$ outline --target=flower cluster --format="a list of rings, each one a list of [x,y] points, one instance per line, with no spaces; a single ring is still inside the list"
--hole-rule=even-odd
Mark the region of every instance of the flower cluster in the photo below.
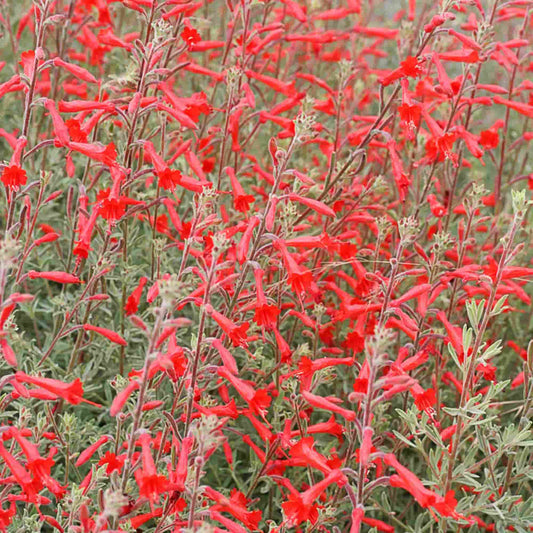
[[[533,113],[532,53],[533,5],[529,0],[97,0],[0,0],[0,181],[2,212],[0,231],[0,532],[123,533],[366,532],[533,531],[532,464],[533,355],[531,222]]]

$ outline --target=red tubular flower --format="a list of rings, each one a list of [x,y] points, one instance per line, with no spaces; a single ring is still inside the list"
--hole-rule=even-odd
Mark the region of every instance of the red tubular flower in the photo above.
[[[82,258],[87,258],[90,250],[92,250],[91,245],[92,234],[93,234],[95,225],[100,212],[99,205],[93,208],[91,215],[88,220],[82,213],[80,208],[80,214],[79,214],[77,230],[79,234],[79,238],[75,242],[75,246],[73,250],[73,254]],[[84,194],[80,200],[80,207],[86,211],[88,199]]]
[[[216,311],[209,304],[206,308],[208,314],[214,319],[224,332],[231,340],[235,347],[242,346],[247,347],[247,338],[246,333],[249,327],[249,323],[245,322],[239,325],[235,324],[229,319],[220,313]]]
[[[290,96],[294,95],[295,91],[294,87],[295,83],[294,81],[290,82],[283,82],[276,78],[261,74],[251,70],[246,70],[245,72],[248,77],[256,80],[268,86],[275,91],[285,95],[286,96]]]
[[[33,246],[37,247],[45,243],[53,242],[57,240],[60,236],[59,234],[51,232],[44,235],[44,236],[37,239],[33,242]]]
[[[27,180],[27,176],[26,171],[16,164],[12,164],[3,168],[2,173],[0,178],[2,182],[6,188],[16,189],[26,184]]]
[[[151,452],[150,446],[151,440],[149,435],[145,434],[139,439],[142,449],[142,468],[135,471],[134,475],[139,488],[139,494],[149,500],[151,505],[158,502],[161,494],[168,492],[174,488],[172,483],[163,475],[158,474],[155,465]]]
[[[62,68],[66,70],[73,75],[85,82],[97,84],[98,80],[88,71],[82,67],[64,61],[59,57],[55,57],[53,61],[54,66]]]
[[[68,146],[69,142],[71,141],[68,128],[61,117],[58,112],[54,101],[50,99],[46,99],[44,105],[48,111],[52,120],[55,136],[55,144],[59,147],[64,146]]]
[[[455,512],[455,507],[457,503],[453,496],[452,490],[443,497],[424,487],[424,486],[418,477],[399,463],[393,454],[386,454],[384,458],[385,464],[392,467],[396,470],[397,474],[390,477],[390,482],[391,486],[400,487],[408,491],[423,508],[433,507],[444,516],[461,517]]]
[[[113,331],[106,328],[95,326],[88,324],[84,324],[82,328],[86,331],[92,331],[107,338],[112,342],[123,346],[127,346],[127,341],[117,333]]]
[[[228,124],[228,130],[230,134],[232,139],[232,143],[231,147],[233,152],[238,152],[242,149],[239,143],[240,127],[240,121],[244,110],[244,106],[238,106],[234,108],[230,114]],[[247,201],[254,201],[255,199],[252,195],[252,200]],[[241,196],[241,202],[243,199]]]
[[[187,478],[188,468],[188,462],[189,454],[193,446],[194,442],[193,438],[189,436],[184,438],[182,441],[177,463],[176,470],[170,474],[170,479],[178,491],[183,492],[185,489],[185,483]]]
[[[150,141],[144,141],[144,147],[146,152],[152,162],[156,173],[159,179],[159,186],[166,190],[171,190],[179,186],[191,191],[198,193],[202,192],[205,186],[210,185],[208,181],[204,183],[183,175],[178,169],[170,169],[166,163],[156,151],[153,145]]]
[[[63,284],[67,284],[72,283],[74,284],[81,283],[81,280],[76,276],[65,272],[55,271],[45,271],[37,272],[32,270],[28,272],[28,277],[31,279],[44,279],[55,282]]]
[[[62,398],[69,403],[74,404],[78,404],[86,400],[83,400],[83,384],[79,378],[70,383],[66,383],[58,380],[47,378],[32,376],[20,371],[15,373],[16,380],[21,383],[30,383],[53,394],[58,397]]]
[[[271,399],[267,392],[263,389],[256,390],[249,384],[233,375],[229,370],[224,367],[219,367],[217,371],[219,376],[223,377],[229,381],[237,391],[242,398],[248,403],[253,412],[262,416],[265,414],[271,402]]]
[[[353,365],[354,361],[353,358],[329,358],[329,357],[312,360],[305,356],[300,359],[298,366],[298,370],[302,377],[302,387],[308,391],[312,378],[317,371],[339,365]]]
[[[406,129],[406,136],[409,140],[413,141],[415,137],[415,133],[419,125],[421,114],[421,106],[413,103],[409,93],[409,82],[405,79],[401,79],[402,93],[402,104],[398,108],[402,126]]]
[[[300,267],[296,261],[288,251],[284,242],[278,239],[279,240],[274,241],[274,246],[280,250],[288,275],[290,285],[293,291],[298,294],[311,290],[311,286],[313,281],[313,277],[311,272]]]
[[[262,514],[260,510],[252,511],[248,511],[247,506],[247,499],[243,493],[235,489],[232,490],[229,498],[210,487],[206,486],[204,492],[206,497],[216,502],[216,504],[211,506],[211,510],[218,512],[226,512],[230,514],[235,518],[240,521],[251,531],[257,531]]]
[[[362,522],[371,527],[376,529],[381,532],[386,533],[394,533],[396,529],[392,526],[383,522],[380,520],[368,517],[363,517]]]
[[[15,308],[17,301],[24,301],[19,294],[16,293],[11,295],[11,304],[4,307],[0,314],[0,350],[2,355],[7,363],[8,364],[13,367],[17,367],[17,359],[15,353],[4,336],[8,334],[4,329],[5,324]]]
[[[441,218],[446,215],[447,211],[444,205],[439,202],[434,194],[428,194],[427,199],[432,213],[436,218]]]
[[[473,50],[481,51],[482,47],[475,41],[467,36],[463,34],[458,32],[452,28],[448,29],[448,34],[453,36],[457,38],[462,44],[469,48]]]
[[[360,533],[360,529],[361,525],[364,515],[364,509],[360,507],[357,507],[353,509],[351,516],[351,520],[352,520],[351,524],[350,533]]]
[[[234,206],[236,210],[243,213],[247,213],[250,208],[250,203],[254,202],[256,198],[252,195],[245,194],[244,190],[238,180],[232,167],[227,167],[224,169],[230,180],[234,201]]]
[[[136,201],[132,200],[125,196],[120,196],[114,193],[114,190],[108,188],[97,192],[97,202],[101,205],[97,210],[96,208],[97,215],[101,216],[103,219],[112,222],[118,220],[126,214],[126,206],[129,204],[138,203]]]
[[[0,531],[3,533],[7,532],[9,527],[11,524],[13,518],[16,514],[16,505],[13,500],[7,509],[5,509],[0,505]]]
[[[448,340],[454,349],[458,356],[460,361],[461,361],[464,355],[463,350],[462,334],[462,330],[458,327],[453,326],[448,320],[445,313],[440,310],[437,314],[437,318],[442,322],[446,330],[447,334]]]
[[[280,359],[282,363],[290,363],[292,354],[292,351],[288,343],[284,338],[276,327],[273,330],[276,341],[277,346],[280,354]]]
[[[491,129],[485,130],[480,132],[479,142],[486,150],[490,150],[496,148],[499,143],[499,135],[497,129],[493,128],[489,128]]]
[[[0,85],[0,98],[11,92],[22,90],[25,86],[22,84],[21,79],[19,75],[13,75],[9,80],[1,84]]]
[[[62,498],[66,491],[66,488],[61,486],[56,480],[51,477],[51,468],[55,463],[52,457],[42,458],[36,445],[32,443],[23,436],[21,432],[13,427],[12,434],[14,438],[20,446],[27,459],[25,467],[32,473],[34,480],[34,484],[40,485],[44,484],[54,495],[58,499]]]
[[[24,494],[28,499],[28,501],[36,501],[36,490],[34,481],[31,476],[31,475],[0,442],[0,456],[3,460],[6,466],[11,472],[17,484],[19,484],[23,490]]]
[[[410,392],[414,398],[415,404],[419,410],[424,411],[433,419],[433,407],[436,403],[436,397],[434,389],[430,388],[431,389],[424,390],[419,384],[415,384],[410,390]]]
[[[221,523],[226,529],[223,531],[227,531],[230,533],[246,533],[249,531],[237,523],[230,519],[226,517],[216,510],[210,509],[209,514],[211,519]],[[215,528],[215,532],[216,531],[221,528]]]
[[[21,137],[16,140],[13,154],[12,155],[9,166],[4,166],[0,179],[4,184],[6,188],[13,189],[17,189],[27,183],[27,175],[25,170],[21,166],[21,161],[22,151],[27,143],[27,139],[25,137]]]
[[[336,413],[342,416],[347,420],[353,421],[356,417],[356,412],[340,407],[334,402],[340,402],[339,398],[326,398],[313,394],[308,391],[302,391],[302,395],[305,400],[310,404],[315,407]]]
[[[249,248],[253,235],[253,231],[260,223],[259,217],[252,216],[247,222],[247,226],[239,243],[237,247],[237,259],[240,264],[243,264],[246,260],[248,253]]]
[[[334,470],[323,480],[312,486],[304,492],[290,495],[288,501],[282,503],[282,507],[289,526],[293,527],[297,526],[303,522],[309,521],[313,524],[317,522],[318,516],[317,508],[314,502],[324,491],[327,487],[333,483],[345,481],[345,477],[340,470]]]
[[[163,512],[163,508],[157,508],[153,510],[153,511],[132,517],[129,520],[132,528],[136,530],[140,529],[142,525],[154,518],[160,517]]]
[[[58,111],[61,113],[75,113],[87,111],[101,110],[110,113],[114,112],[115,108],[113,102],[109,101],[79,100],[73,100],[69,101],[60,101],[58,104]],[[88,150],[95,149],[96,146],[103,147],[100,145],[88,145],[84,147],[80,146],[79,148]]]
[[[120,391],[114,399],[110,408],[110,415],[115,416],[120,413],[122,409],[126,402],[129,398],[132,393],[139,388],[139,383],[133,379],[121,392]]]
[[[262,283],[262,278],[265,272],[261,269],[255,269],[254,274],[256,285],[256,294],[257,300],[255,308],[254,321],[258,325],[267,329],[272,329],[276,327],[277,321],[280,311],[275,305],[269,304],[264,293]]]
[[[115,147],[113,143],[107,145],[103,145],[98,143],[91,143],[69,142],[68,147],[72,150],[80,153],[96,161],[103,163],[109,167],[117,165],[116,161],[117,155]]]
[[[387,146],[390,156],[393,175],[394,177],[399,194],[399,197],[402,202],[405,200],[411,181],[403,169],[403,165],[396,149],[396,142],[392,139],[387,142]]]
[[[143,290],[148,280],[149,279],[144,276],[140,278],[138,285],[130,295],[128,298],[124,309],[127,315],[129,316],[136,313],[138,309]]]
[[[335,213],[332,208],[331,208],[322,202],[314,199],[303,197],[299,195],[291,192],[288,196],[291,201],[295,201],[301,203],[311,209],[323,215],[328,217],[335,218]]]
[[[302,466],[308,465],[319,470],[327,475],[332,471],[331,467],[327,464],[326,458],[315,450],[314,449],[314,441],[313,437],[306,437],[299,440],[290,450],[290,456],[301,461]]]
[[[156,105],[158,110],[165,112],[171,116],[184,127],[195,130],[197,126],[193,119],[192,119],[186,114],[178,110],[165,105],[159,101]]]
[[[391,486],[403,488],[412,494],[413,496],[420,505],[425,508],[432,506],[437,502],[438,495],[428,489],[426,489],[418,477],[399,463],[393,454],[386,454],[384,460],[387,465],[392,467],[397,471],[397,475],[391,476],[390,481]]]
[[[359,460],[362,465],[365,466],[368,464],[369,458],[371,451],[372,446],[373,428],[366,426],[363,431],[363,437],[361,445],[359,452]]]
[[[511,100],[505,99],[499,96],[494,96],[494,102],[505,106],[516,111],[521,114],[529,118],[533,118],[533,105],[526,104],[521,102],[515,102]]]
[[[418,125],[421,115],[420,106],[416,105],[411,105],[404,103],[398,107],[398,111],[400,116],[401,122],[407,129],[408,137],[409,140],[414,140],[415,136],[414,133]]]
[[[400,63],[400,67],[393,71],[391,73],[380,80],[381,84],[385,86],[389,85],[395,81],[404,77],[410,77],[415,78],[419,76],[422,72],[422,68],[421,63],[418,58],[410,56]]]
[[[481,60],[476,50],[469,51],[465,50],[458,50],[460,51],[447,52],[439,54],[439,58],[446,61],[466,63],[477,63]]]
[[[439,83],[441,88],[448,97],[452,97],[454,93],[451,84],[451,82],[445,70],[445,69],[440,61],[438,54],[435,51],[432,56],[433,63],[434,63],[437,71],[437,75]]]
[[[157,152],[152,142],[148,141],[144,141],[144,149],[147,155],[152,163],[157,174],[164,172],[168,167],[163,159]]]
[[[190,25],[186,25],[180,35],[181,39],[187,44],[190,51],[193,45],[201,41],[201,37],[197,30]]]
[[[0,349],[1,353],[7,364],[13,367],[17,367],[18,365],[16,355],[14,351],[9,344],[5,338],[0,337]],[[0,331],[0,335],[4,332]]]
[[[96,442],[89,446],[81,453],[76,461],[75,466],[78,467],[82,465],[88,461],[96,452],[99,448],[109,441],[109,436],[105,435],[100,437]]]
[[[214,339],[211,344],[219,353],[221,357],[223,363],[226,368],[233,374],[238,375],[238,367],[236,362],[233,356],[230,351],[225,348],[220,339]]]
[[[106,466],[106,472],[108,475],[115,471],[121,472],[125,462],[126,456],[125,454],[119,455],[117,456],[114,452],[108,451],[102,456],[98,462],[98,466]]]
[[[311,435],[323,433],[338,436],[336,437],[341,437],[344,432],[343,426],[335,421],[334,414],[328,421],[315,424],[311,425],[307,427],[307,433]],[[300,434],[299,430],[294,430],[296,431],[291,432],[291,437],[296,436]]]

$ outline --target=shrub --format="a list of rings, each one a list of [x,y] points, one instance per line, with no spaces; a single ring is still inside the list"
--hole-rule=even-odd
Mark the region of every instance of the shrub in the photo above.
[[[132,532],[299,531],[361,532],[529,531],[533,529],[531,402],[533,373],[530,204],[533,176],[528,149],[533,115],[530,0],[363,1],[359,0],[45,0],[1,1],[2,61],[0,75],[2,226],[0,265],[1,428],[0,531]]]

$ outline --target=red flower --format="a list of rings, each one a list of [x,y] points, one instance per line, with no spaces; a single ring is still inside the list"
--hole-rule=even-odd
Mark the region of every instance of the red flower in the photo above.
[[[407,139],[414,140],[415,135],[414,135],[420,121],[421,113],[420,106],[416,105],[411,105],[404,103],[399,106],[398,110],[400,117],[401,125],[405,130],[407,134]]]
[[[117,333],[113,331],[106,328],[96,326],[88,324],[84,324],[82,328],[86,331],[92,331],[107,338],[112,342],[123,346],[127,346],[127,341]]]
[[[296,261],[288,251],[284,243],[280,240],[275,240],[274,245],[280,250],[288,275],[289,283],[292,289],[295,293],[300,294],[311,290],[311,286],[313,282],[313,276],[311,271],[304,269],[298,265]]]
[[[343,481],[345,478],[340,470],[334,470],[323,480],[317,483],[302,493],[292,493],[287,501],[281,504],[289,526],[292,527],[297,526],[303,522],[309,521],[313,524],[317,522],[318,516],[317,506],[313,503],[322,493],[327,487],[333,483]]]
[[[257,325],[270,329],[276,328],[277,318],[281,312],[274,304],[269,304],[265,296],[262,285],[262,277],[265,272],[261,269],[256,269],[254,273],[256,284],[256,290],[257,300],[255,308],[254,320]]]
[[[263,389],[256,390],[249,384],[233,375],[226,367],[218,367],[218,374],[226,379],[230,382],[240,395],[248,404],[254,413],[262,415],[266,412],[271,402],[271,399],[267,392]]]
[[[314,441],[313,437],[305,437],[298,441],[295,445],[291,447],[290,456],[293,458],[301,460],[303,466],[310,466],[319,470],[325,474],[329,474],[332,470],[328,464],[326,458],[315,450],[314,449]]]
[[[353,365],[354,361],[352,358],[324,358],[313,360],[304,356],[299,360],[298,370],[302,375],[302,387],[308,391],[313,376],[317,371],[339,365]]]
[[[89,446],[81,453],[76,461],[75,466],[80,466],[87,462],[101,446],[108,442],[109,438],[106,434],[100,438],[96,442]]]
[[[326,398],[313,394],[308,391],[302,391],[302,395],[305,400],[310,404],[315,407],[339,414],[347,420],[353,421],[357,417],[355,412],[341,407],[335,404],[341,401],[340,399],[334,397]]]
[[[497,147],[499,143],[499,135],[497,131],[491,128],[487,130],[481,131],[480,135],[479,142],[484,148],[488,150],[493,149]]]
[[[71,140],[75,142],[82,143],[87,143],[88,139],[88,135],[82,128],[81,122],[74,118],[72,118],[65,121],[65,125],[67,126],[69,135]]]
[[[98,213],[104,220],[113,221],[118,220],[125,215],[127,206],[130,205],[140,204],[141,202],[119,194],[120,182],[116,181],[112,187],[97,192]]]
[[[129,398],[133,392],[139,388],[139,384],[136,380],[132,380],[123,390],[118,393],[114,399],[110,408],[110,415],[115,416],[120,413],[124,405]]]
[[[83,389],[83,384],[79,378],[70,383],[66,383],[58,380],[47,378],[32,376],[20,371],[15,373],[16,380],[21,383],[29,383],[50,392],[60,398],[62,398],[69,403],[74,404],[78,404],[84,401],[82,397],[84,392]]]
[[[150,444],[151,438],[145,433],[140,439],[142,450],[142,468],[135,471],[135,478],[139,488],[139,494],[145,497],[149,500],[151,505],[158,502],[161,494],[168,492],[173,489],[173,484],[163,475],[157,473],[154,461],[151,453]]]
[[[12,165],[4,167],[2,174],[0,178],[1,180],[7,188],[17,188],[26,184],[27,180],[27,176],[26,171],[16,164],[12,164]]]
[[[432,491],[424,487],[424,486],[418,477],[405,467],[401,465],[393,454],[386,454],[384,458],[384,462],[395,469],[397,474],[390,476],[390,482],[391,486],[405,488],[423,508],[434,507],[441,515],[458,518],[463,517],[454,510],[457,503],[453,496],[453,491],[448,492],[444,498]]]
[[[247,346],[247,337],[246,333],[249,327],[249,323],[245,322],[239,325],[236,324],[226,317],[212,308],[209,304],[206,308],[207,313],[214,319],[224,332],[231,340],[234,346]]]
[[[208,486],[204,490],[205,496],[217,503],[209,508],[213,511],[224,512],[230,513],[235,518],[241,521],[249,530],[254,531],[258,530],[258,526],[261,519],[262,514],[260,510],[252,511],[247,511],[247,499],[243,493],[235,489],[232,490],[229,498]]]
[[[165,168],[165,169],[158,173],[159,181],[159,186],[165,190],[171,190],[176,188],[181,183],[182,175],[180,171],[176,169]]]
[[[250,203],[254,202],[256,198],[252,195],[245,194],[244,190],[238,180],[232,167],[226,167],[225,170],[226,174],[229,176],[234,198],[234,206],[236,210],[243,213],[247,213],[250,208]]]
[[[26,470],[4,446],[0,441],[0,456],[3,460],[6,467],[10,470],[13,477],[17,484],[22,488],[24,497],[29,501],[37,502],[37,491],[41,488],[37,485],[37,487],[29,471]]]
[[[127,315],[129,316],[136,313],[138,309],[143,289],[146,284],[148,280],[145,276],[140,278],[138,285],[134,291],[130,295],[128,298],[124,309]]]
[[[98,143],[91,143],[71,142],[67,145],[70,149],[80,153],[90,158],[100,162],[108,166],[116,165],[117,153],[113,142],[107,145],[103,145]]]
[[[415,404],[419,410],[423,410],[426,411],[432,409],[436,402],[436,395],[434,389],[431,388],[426,390],[419,386],[417,388],[416,386],[411,389],[412,396],[413,395],[415,400]]]
[[[201,41],[201,37],[197,30],[192,27],[187,25],[181,33],[180,36],[183,40],[188,46],[190,50],[194,44]]]
[[[223,363],[226,368],[233,374],[238,375],[238,367],[236,362],[233,356],[229,350],[225,348],[221,340],[219,339],[215,339],[212,341],[212,345],[218,351],[221,357]]]
[[[16,514],[16,505],[13,500],[7,509],[3,509],[3,507],[0,507],[0,531],[4,532],[8,531],[8,527],[11,525],[12,519]]]
[[[56,480],[51,477],[51,468],[55,463],[52,457],[44,458],[39,454],[37,446],[22,436],[21,432],[13,427],[12,433],[14,438],[18,443],[23,451],[27,459],[26,467],[33,475],[35,482],[39,485],[44,484],[58,499],[62,498],[66,491]]]
[[[107,465],[106,468],[106,472],[108,475],[115,471],[121,472],[126,458],[125,454],[117,456],[114,452],[109,451],[102,456],[98,462],[99,466]]]
[[[393,82],[404,77],[410,77],[415,78],[419,76],[422,72],[422,67],[418,57],[408,56],[405,60],[400,63],[400,67],[393,71],[388,75],[381,79],[381,83],[385,86],[389,85]]]

